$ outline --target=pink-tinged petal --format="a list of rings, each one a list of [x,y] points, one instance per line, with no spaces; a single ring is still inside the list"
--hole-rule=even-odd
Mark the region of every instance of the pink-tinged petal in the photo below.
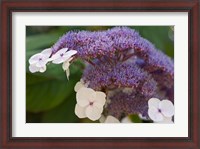
[[[61,49],[54,54],[56,55],[65,54],[68,50],[68,48],[63,48]]]
[[[94,106],[88,106],[86,109],[86,115],[89,119],[93,121],[98,120],[101,116],[102,111],[98,108]]]
[[[99,122],[102,123],[104,123],[106,119],[107,118],[103,115],[101,115],[100,119],[99,117]]]
[[[37,68],[38,67],[44,67],[48,61],[44,59],[39,61],[36,63]]]
[[[104,123],[120,123],[120,121],[116,118],[112,116],[107,116],[107,117]]]
[[[95,91],[93,89],[87,88],[83,88],[79,89],[76,95],[76,99],[78,104],[83,107],[89,105],[91,101],[92,102],[94,100],[95,96]]]
[[[85,108],[80,106],[77,104],[76,103],[75,110],[75,114],[80,118],[85,118],[86,116],[85,111],[86,109]]]
[[[105,97],[106,99],[106,94],[104,92],[96,91],[96,95],[95,102],[96,102],[102,105],[103,106],[104,106],[106,101]]]
[[[52,49],[51,48],[47,48],[49,49],[46,49],[41,52],[47,60],[48,57],[49,58],[52,53]]]
[[[71,58],[71,57],[77,53],[77,51],[75,50],[69,50],[69,51],[65,53],[63,57],[67,58],[65,59],[67,60]]]
[[[75,92],[76,92],[83,87],[85,87],[84,84],[80,81],[78,82],[77,82],[74,88]]]
[[[94,106],[98,108],[103,111],[103,107],[104,105],[95,101],[93,102],[93,106]]]
[[[160,100],[156,98],[151,98],[150,100],[149,98],[148,104],[149,108],[152,107],[158,108],[159,106]]]
[[[93,105],[94,107],[98,108],[101,113],[103,112],[103,106],[101,104],[94,102]]]
[[[71,50],[65,53],[61,56],[62,55],[57,55],[57,52],[55,55],[54,54],[50,60],[52,60],[52,63],[59,64],[67,61],[71,61],[72,60],[72,56],[78,52],[74,50]]]
[[[162,100],[159,104],[159,108],[164,116],[167,117],[172,117],[174,114],[174,106],[172,102],[168,100]]]
[[[57,64],[63,63],[65,60],[65,58],[64,57],[60,57],[58,58],[53,60],[52,63]],[[53,57],[52,56],[52,58],[53,58]]]
[[[172,117],[164,117],[163,121],[157,123],[162,123],[171,124],[175,122],[172,121]]]
[[[29,70],[32,74],[33,73],[37,72],[41,69],[39,68],[34,65],[29,65]]]
[[[68,50],[68,48],[64,48],[60,50],[53,55],[52,56],[49,60],[49,61],[53,61],[53,63],[58,64],[59,64],[67,60],[68,59],[64,57],[64,56]]]
[[[55,55],[52,55],[51,59],[50,57],[48,61],[52,61],[60,58],[61,56],[58,54],[53,54]]]
[[[42,66],[44,67],[40,67],[39,70],[41,73],[42,73],[46,71],[46,66]]]
[[[36,54],[30,57],[29,62],[29,64],[34,64],[38,62],[40,60],[38,59],[42,57],[42,55],[43,54],[39,53],[37,54]]]
[[[163,115],[159,112],[157,108],[151,107],[153,108],[149,108],[148,110],[148,114],[151,119],[156,122],[164,121],[163,120]]]

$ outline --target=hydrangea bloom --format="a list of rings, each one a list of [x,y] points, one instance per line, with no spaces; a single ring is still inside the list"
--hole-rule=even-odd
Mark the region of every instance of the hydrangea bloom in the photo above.
[[[84,87],[87,87],[87,84],[84,84],[82,79],[78,82],[77,82],[74,88],[75,92],[78,92],[78,90]]]
[[[107,115],[111,115],[120,120],[124,117],[130,114],[138,114],[146,119],[152,119],[148,112],[149,109],[148,102],[150,98],[169,99],[173,104],[174,98],[174,65],[173,60],[163,53],[155,48],[154,45],[147,40],[141,37],[138,32],[127,27],[117,27],[103,31],[97,31],[93,32],[87,31],[71,31],[62,36],[51,48],[52,50],[51,59],[55,64],[64,63],[63,67],[69,77],[69,66],[72,62],[72,60],[81,59],[86,64],[81,81],[75,86],[75,90],[77,93],[77,104],[75,112],[80,117],[88,117],[91,119],[95,120],[101,116],[99,115],[103,112]],[[79,96],[82,90],[88,91],[87,95],[83,91],[82,93],[85,97],[93,95],[98,92],[105,93],[103,98],[106,98],[106,104],[104,110],[102,103],[100,110],[95,111],[96,116],[90,116],[92,109],[88,115],[84,108],[90,107],[90,99],[96,102],[100,102],[101,99],[93,97],[81,99],[83,97]]]

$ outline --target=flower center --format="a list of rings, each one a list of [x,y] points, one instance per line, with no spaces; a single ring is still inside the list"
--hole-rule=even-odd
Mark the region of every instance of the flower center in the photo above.
[[[60,55],[62,58],[64,54],[62,53]]]
[[[158,112],[161,113],[162,112],[161,109],[158,109]]]
[[[89,102],[89,105],[92,106],[93,104],[93,102]]]
[[[43,60],[41,59],[43,58],[39,58],[39,61]]]

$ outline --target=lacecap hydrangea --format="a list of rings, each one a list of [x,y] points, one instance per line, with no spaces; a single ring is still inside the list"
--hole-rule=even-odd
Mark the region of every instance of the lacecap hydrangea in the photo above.
[[[93,96],[94,100],[77,99],[77,105],[75,109],[76,115],[81,118],[87,117],[92,120],[96,120],[100,118],[102,114],[105,116],[112,116],[120,120],[130,114],[138,114],[147,119],[151,119],[148,113],[149,110],[148,101],[153,98],[166,99],[173,104],[174,100],[174,63],[172,59],[159,50],[157,50],[153,44],[140,36],[138,32],[127,27],[115,27],[104,31],[71,31],[62,36],[52,47],[48,49],[50,52],[47,57],[38,57],[36,61],[40,62],[42,58],[46,58],[42,65],[36,64],[35,60],[33,55],[29,60],[31,68],[35,67],[37,68],[34,72],[38,71],[43,72],[45,66],[46,71],[46,64],[52,62],[58,64],[63,63],[63,68],[66,72],[66,73],[69,78],[69,65],[74,61],[78,59],[83,61],[85,64],[85,68],[81,80],[75,88],[77,94],[84,95],[87,93],[80,93],[89,88],[91,93]]]

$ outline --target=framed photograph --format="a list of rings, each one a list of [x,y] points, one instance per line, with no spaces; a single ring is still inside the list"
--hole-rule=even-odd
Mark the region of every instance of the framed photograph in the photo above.
[[[71,148],[110,148],[157,149],[161,148],[200,149],[200,123],[199,78],[199,25],[200,5],[198,0],[150,1],[97,1],[86,0],[66,1],[29,0],[5,1],[1,2],[1,85],[0,148]]]

